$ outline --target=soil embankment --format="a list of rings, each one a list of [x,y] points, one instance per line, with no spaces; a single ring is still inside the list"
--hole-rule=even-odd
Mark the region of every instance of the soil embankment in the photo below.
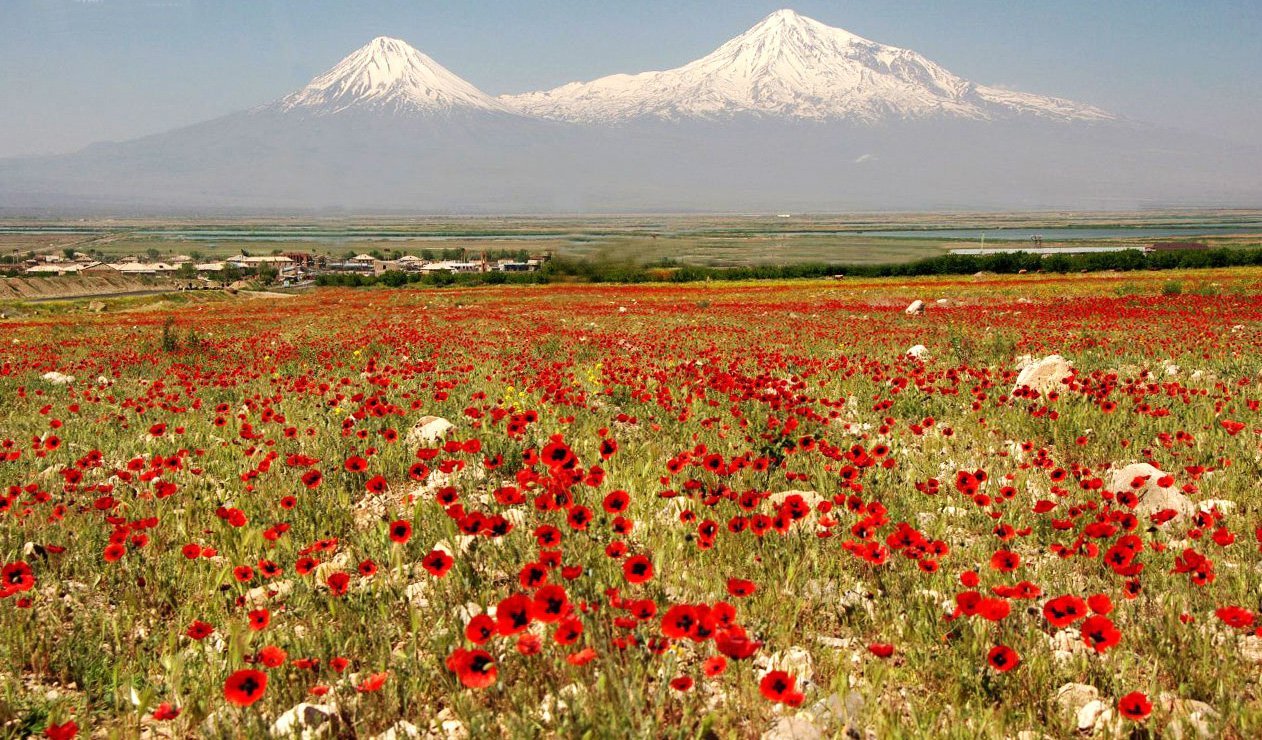
[[[162,279],[120,275],[70,275],[51,277],[22,277],[0,278],[0,300],[40,300],[96,297],[161,292],[176,290],[180,287],[176,282]]]

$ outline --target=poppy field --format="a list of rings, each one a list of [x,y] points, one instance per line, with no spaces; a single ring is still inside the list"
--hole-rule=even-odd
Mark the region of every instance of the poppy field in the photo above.
[[[1262,270],[1244,268],[1187,272],[616,286],[566,285],[431,289],[322,289],[288,298],[146,302],[96,313],[66,311],[0,320],[0,736],[407,738],[558,737],[1256,737],[1262,734],[1262,299]]]

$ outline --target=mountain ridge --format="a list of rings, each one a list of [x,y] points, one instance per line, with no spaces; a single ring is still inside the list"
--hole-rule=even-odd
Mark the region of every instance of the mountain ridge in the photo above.
[[[527,115],[577,123],[601,124],[646,118],[673,120],[692,118],[719,119],[743,115],[774,116],[812,120],[851,120],[874,124],[884,120],[947,117],[988,120],[1023,114],[1067,122],[1116,120],[1116,116],[1094,107],[1059,98],[1004,90],[968,81],[911,50],[882,44],[814,20],[786,8],[774,12],[706,56],[673,69],[632,74],[614,74],[588,82],[573,82],[550,90],[502,96],[499,100]]]

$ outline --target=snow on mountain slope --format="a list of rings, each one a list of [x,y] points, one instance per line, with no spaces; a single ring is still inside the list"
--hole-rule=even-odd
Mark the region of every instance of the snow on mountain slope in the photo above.
[[[374,39],[310,82],[305,88],[282,99],[270,107],[286,112],[299,112],[314,115],[327,115],[356,110],[431,115],[448,115],[458,112],[480,111],[501,114],[513,113],[505,104],[488,95],[403,41],[383,36]]]
[[[917,119],[941,117],[987,120],[1025,114],[1056,120],[1109,120],[1115,117],[1099,109],[1065,100],[980,86],[953,74],[915,52],[877,43],[797,14],[791,10],[779,10],[703,58],[669,71],[611,75],[588,83],[573,83],[548,91],[500,97],[501,102],[524,113],[551,119],[584,123],[607,123],[648,118],[673,120],[693,118],[712,119],[749,115],[821,120],[849,120],[869,123],[889,119]]]

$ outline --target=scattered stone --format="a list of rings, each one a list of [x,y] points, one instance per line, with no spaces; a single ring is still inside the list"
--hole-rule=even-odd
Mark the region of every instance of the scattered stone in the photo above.
[[[908,349],[905,354],[916,359],[924,359],[930,356],[929,350],[923,344],[917,344]]]
[[[825,733],[809,719],[799,715],[780,717],[769,729],[761,735],[762,740],[818,740],[825,737]]]
[[[406,441],[409,445],[432,444],[443,440],[454,427],[452,423],[440,417],[432,416],[421,417],[416,426],[411,429],[406,437]]]
[[[287,580],[282,580],[252,588],[244,596],[246,607],[253,609],[265,607],[272,603],[283,601],[293,590],[293,583]]]
[[[760,672],[760,677],[774,670],[782,670],[796,677],[800,684],[808,684],[812,682],[814,675],[814,665],[812,655],[802,647],[793,646],[785,650],[777,652],[767,658],[764,670]]]
[[[1100,722],[1107,709],[1106,705],[1098,699],[1092,699],[1080,708],[1076,714],[1076,725],[1078,730],[1082,732],[1088,732],[1094,729],[1098,722]]]
[[[1080,711],[1091,702],[1099,699],[1099,690],[1092,686],[1078,683],[1066,683],[1056,690],[1053,699],[1057,706],[1067,719],[1071,718],[1076,720]]]
[[[1220,513],[1224,515],[1230,515],[1236,509],[1237,505],[1235,501],[1220,499],[1207,499],[1200,502],[1198,508],[1202,511],[1210,511],[1216,509]]]
[[[1244,659],[1256,663],[1262,663],[1262,638],[1255,635],[1248,635],[1241,638],[1239,642],[1239,652]]]
[[[1064,380],[1072,376],[1073,372],[1072,363],[1059,355],[1054,354],[1035,361],[1027,355],[1018,364],[1020,371],[1013,388],[1015,390],[1024,386],[1043,394],[1060,388]]]
[[[1161,486],[1158,481],[1167,475],[1162,471],[1149,463],[1133,463],[1112,472],[1108,490],[1115,492],[1134,491],[1140,500],[1134,511],[1136,516],[1145,522],[1153,514],[1161,510],[1171,509],[1177,512],[1176,520],[1196,513],[1197,508],[1192,501],[1174,486]],[[1132,484],[1142,478],[1142,484],[1137,487]]]
[[[76,380],[73,376],[61,373],[57,371],[51,371],[40,376],[46,381],[55,385],[64,385],[72,383]]]
[[[327,705],[317,705],[303,702],[278,716],[270,728],[270,736],[278,738],[299,738],[309,740],[331,733],[333,722],[337,714],[336,707]]]
[[[1207,740],[1216,736],[1210,724],[1220,718],[1219,713],[1208,703],[1187,699],[1181,699],[1164,693],[1160,698],[1161,705],[1171,714],[1171,719],[1166,728],[1165,735],[1173,740],[1186,740],[1193,737],[1199,740]]]
[[[417,726],[405,720],[400,720],[394,725],[383,732],[373,737],[372,740],[412,740],[421,738],[422,734]]]
[[[924,313],[925,307],[922,300],[917,299],[907,306],[904,312],[908,315],[919,315]]]

